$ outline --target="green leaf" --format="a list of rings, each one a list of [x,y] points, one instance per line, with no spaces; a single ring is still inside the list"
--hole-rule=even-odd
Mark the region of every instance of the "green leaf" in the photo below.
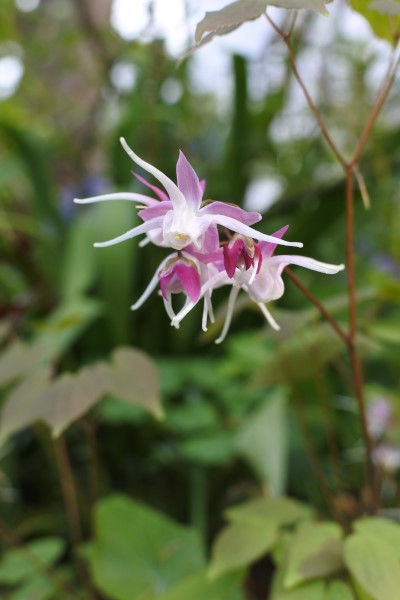
[[[300,525],[293,537],[289,546],[284,579],[284,588],[291,588],[310,579],[321,577],[335,573],[343,567],[342,552],[342,531],[339,525],[332,522],[318,523],[309,521]]]
[[[2,408],[0,423],[0,440],[3,441],[11,435],[43,417],[42,416],[39,405],[41,396],[50,384],[50,374],[49,369],[41,368],[28,375],[25,379],[13,388],[6,398]]]
[[[283,587],[284,573],[283,569],[279,568],[275,573],[272,585],[272,588],[270,596],[267,600],[327,600],[326,595],[326,590],[324,581],[318,580],[307,582],[292,589],[288,590]]]
[[[400,524],[381,517],[365,517],[355,521],[354,526],[355,531],[362,534],[366,534],[384,541],[391,547],[394,554],[400,559]]]
[[[272,495],[277,496],[283,493],[286,485],[287,469],[288,443],[289,438],[288,431],[287,398],[284,389],[277,389],[273,396],[267,400],[263,406],[247,419],[239,431],[237,437],[237,445],[242,454],[249,460],[262,482],[267,482]]]
[[[29,371],[33,362],[36,366],[36,356],[31,354],[29,345],[17,340],[6,347],[0,357],[0,385],[4,385],[12,381],[22,374]]]
[[[159,382],[159,376],[154,362],[142,351],[127,347],[121,347],[114,351],[112,357],[112,361],[108,391],[111,394],[126,402],[131,403],[148,411],[158,418],[163,417],[163,411],[160,403]]]
[[[180,453],[188,460],[194,463],[208,466],[225,464],[230,462],[236,453],[232,435],[229,431],[220,431],[217,430],[194,436],[180,444]]]
[[[242,523],[238,522],[226,526],[215,542],[212,551],[211,563],[209,569],[209,576],[213,578],[225,573],[239,568],[248,566],[254,561],[261,557],[272,548],[276,541],[278,532],[278,527],[273,521],[261,521]]]
[[[59,591],[49,579],[43,576],[35,576],[34,578],[30,579],[18,586],[18,588],[14,590],[7,595],[7,600],[51,600],[56,597],[59,600],[64,600],[62,599],[70,600],[70,596],[60,596]]]
[[[64,374],[51,384],[44,392],[38,401],[37,416],[47,423],[51,429],[54,436],[58,436],[70,425],[82,416],[106,393],[109,375],[109,369],[107,365],[100,363],[83,369],[75,375]]]
[[[61,278],[61,297],[64,299],[76,297],[86,292],[93,282],[96,274],[98,259],[98,251],[93,247],[94,227],[94,222],[92,216],[88,211],[76,217],[69,230],[64,253],[63,260]]]
[[[357,532],[345,540],[344,555],[345,562],[351,574],[355,578],[361,589],[365,590],[374,600],[398,600],[400,587],[400,562],[398,558],[394,553],[391,545],[384,539],[362,532]]]
[[[53,537],[49,537],[24,544],[28,552],[18,548],[7,551],[0,562],[0,582],[9,585],[17,584],[21,581],[40,573],[36,561],[40,561],[44,566],[50,566],[58,560],[64,550],[65,544],[64,540]]]
[[[313,511],[311,507],[289,498],[282,497],[280,498],[258,498],[229,509],[225,513],[229,521],[245,523],[250,522],[269,521],[274,523],[279,526],[289,525],[311,516]]]
[[[325,15],[328,14],[323,0],[239,0],[230,3],[220,10],[207,12],[202,20],[198,23],[195,33],[195,40],[197,44],[203,44],[211,39],[216,35],[224,35],[234,30],[244,23],[258,18],[264,14],[268,5],[289,9],[312,9]]]
[[[123,496],[115,495],[100,501],[95,510],[95,536],[89,556],[89,560],[95,583],[101,591],[113,600],[131,600],[135,599],[150,600],[157,598],[186,577],[199,571],[205,565],[199,535],[193,530],[176,523],[154,510],[134,502]]]
[[[355,600],[353,592],[351,588],[348,584],[343,581],[335,580],[330,583],[328,587],[327,594],[327,600]]]
[[[243,600],[243,594],[242,585],[243,573],[239,572],[231,573],[230,574],[211,581],[206,577],[206,571],[202,571],[186,578],[175,586],[167,593],[157,597],[157,600]]]
[[[111,364],[99,363],[82,369],[75,374],[65,373],[50,383],[48,370],[43,368],[30,375],[11,391],[6,398],[1,415],[0,428],[0,439],[2,440],[19,430],[39,420],[43,421],[51,428],[53,435],[58,436],[70,425],[82,416],[106,394],[116,396],[123,401],[145,410],[157,417],[162,416],[158,385],[158,375],[154,364],[143,352],[127,348],[119,348],[114,352]]]
[[[126,344],[130,337],[130,323],[132,315],[130,308],[132,300],[133,283],[136,271],[135,267],[137,255],[139,250],[138,243],[134,240],[128,240],[127,242],[110,247],[96,249],[100,281],[100,294],[106,308],[106,315],[110,335],[115,344]],[[132,228],[138,224],[138,218],[131,202],[111,202],[111,206],[101,202],[97,205],[90,208],[91,217],[96,224],[96,230],[94,242],[110,239]]]
[[[395,42],[395,37],[394,32],[400,30],[400,20],[386,14],[381,14],[372,8],[371,4],[371,0],[350,0],[350,5],[367,20],[373,31],[376,36],[387,40],[394,44]]]

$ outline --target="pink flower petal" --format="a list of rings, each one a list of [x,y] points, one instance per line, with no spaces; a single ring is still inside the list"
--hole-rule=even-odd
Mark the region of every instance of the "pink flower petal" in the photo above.
[[[264,258],[267,258],[272,256],[278,244],[274,244],[269,242],[260,242],[259,247]],[[277,238],[282,238],[288,229],[290,225],[286,225],[273,234],[272,235]]]
[[[153,175],[164,187],[168,194],[169,198],[172,202],[175,208],[180,209],[186,207],[186,201],[184,196],[174,182],[158,169],[149,163],[148,163],[135,154],[129,146],[124,138],[120,138],[121,145],[122,145],[126,152],[134,162]]]
[[[176,167],[177,183],[178,187],[185,197],[187,202],[192,208],[197,209],[199,208],[202,200],[203,189],[196,173],[186,158],[182,151],[180,151]]]
[[[245,249],[245,245],[243,239],[238,238],[232,244],[230,243],[226,244],[223,248],[224,263],[227,274],[231,279],[234,275],[238,264],[240,255],[244,252],[246,255]]]
[[[149,183],[146,179],[139,175],[134,172],[132,172],[132,173],[137,180],[150,189],[159,197],[161,201],[169,200],[169,199],[166,193],[158,187]]]
[[[202,215],[206,214],[213,215],[223,215],[239,221],[247,225],[252,225],[261,220],[261,214],[257,212],[248,212],[235,205],[218,201],[214,201],[204,207],[199,211]]]
[[[172,204],[170,200],[166,200],[168,201],[157,202],[157,205],[142,209],[138,211],[138,215],[145,221],[158,217],[163,216],[170,210],[172,210]]]
[[[195,267],[186,264],[178,260],[168,267],[164,272],[162,270],[159,274],[160,288],[163,296],[166,300],[173,293],[179,293],[184,292],[192,302],[196,302],[199,298],[201,290],[201,285],[199,273]]]

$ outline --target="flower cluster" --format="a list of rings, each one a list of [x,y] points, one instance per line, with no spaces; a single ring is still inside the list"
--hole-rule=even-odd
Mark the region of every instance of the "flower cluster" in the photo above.
[[[291,255],[274,256],[276,245],[303,247],[301,243],[283,240],[287,225],[272,235],[262,233],[251,227],[262,219],[259,213],[246,211],[235,205],[218,201],[203,201],[204,182],[200,181],[184,154],[180,152],[176,169],[177,180],[176,184],[155,167],[144,161],[132,151],[122,137],[121,144],[134,162],[157,179],[164,189],[151,184],[135,173],[136,178],[152,192],[152,196],[136,193],[114,193],[82,199],[75,199],[75,203],[84,204],[112,200],[126,200],[140,203],[138,213],[143,223],[111,240],[93,244],[97,247],[110,246],[144,233],[144,239],[140,242],[142,246],[150,242],[173,250],[161,263],[144,292],[131,308],[137,310],[158,286],[172,325],[177,328],[182,320],[199,301],[203,300],[202,330],[207,330],[208,319],[213,323],[212,294],[214,289],[223,286],[231,287],[223,329],[216,343],[220,343],[225,337],[229,328],[237,296],[241,288],[258,306],[273,329],[280,329],[267,308],[266,304],[281,297],[285,291],[281,273],[287,265],[294,264],[328,274],[334,274],[342,270],[345,266],[327,264],[305,256]],[[182,308],[175,313],[172,301],[172,294],[182,293],[186,298]],[[218,226],[223,229],[226,239],[221,239]]]

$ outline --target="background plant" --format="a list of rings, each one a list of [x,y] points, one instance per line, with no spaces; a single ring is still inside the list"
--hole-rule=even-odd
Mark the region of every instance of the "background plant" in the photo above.
[[[18,11],[10,0],[0,6],[1,57],[22,57],[25,72],[15,94],[3,98],[1,116],[1,339],[0,380],[2,385],[1,458],[0,587],[5,598],[185,598],[359,599],[395,600],[399,584],[397,501],[399,291],[398,194],[396,182],[398,122],[395,73],[398,24],[398,3],[353,3],[375,33],[362,40],[347,37],[339,21],[355,15],[344,5],[328,5],[330,17],[302,10],[294,21],[292,12],[267,9],[274,26],[265,25],[265,52],[256,60],[237,55],[229,57],[233,99],[223,112],[217,95],[194,88],[192,78],[196,52],[177,65],[160,40],[125,42],[109,26],[110,3],[42,2],[31,12]],[[204,337],[198,335],[199,314],[190,315],[178,333],[170,328],[156,296],[136,314],[127,310],[161,260],[157,249],[145,248],[146,261],[139,261],[135,243],[99,251],[91,248],[92,241],[110,238],[135,219],[128,206],[95,207],[74,214],[71,197],[131,186],[130,165],[116,141],[121,134],[151,162],[172,176],[177,148],[181,146],[207,181],[208,197],[238,202],[267,176],[280,186],[280,199],[264,214],[268,234],[290,221],[292,239],[303,240],[308,254],[339,262],[345,259],[347,197],[347,235],[350,263],[348,292],[344,276],[333,284],[307,273],[286,274],[295,280],[275,309],[283,330],[278,334],[264,328],[259,315],[242,301],[230,337],[221,349],[211,344],[221,322]],[[135,65],[136,85],[124,91],[112,75],[120,64]],[[276,83],[254,88],[254,79],[270,73],[274,60],[280,69]],[[313,117],[295,85],[296,71],[311,97]],[[327,43],[317,35],[321,26],[333,32]],[[365,469],[365,447],[369,445],[368,474]],[[173,104],[165,90],[177,89]],[[364,373],[363,392],[358,367],[361,361]],[[312,72],[318,54],[321,70]],[[214,38],[203,52],[213,52]]]

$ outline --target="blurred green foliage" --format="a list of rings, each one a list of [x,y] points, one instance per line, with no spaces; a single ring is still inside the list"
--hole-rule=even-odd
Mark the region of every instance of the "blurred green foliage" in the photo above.
[[[292,283],[274,311],[283,329],[273,333],[245,300],[239,301],[230,336],[221,348],[211,343],[220,330],[226,300],[216,292],[217,320],[205,335],[199,331],[200,315],[196,308],[185,320],[179,332],[171,328],[156,293],[136,314],[128,308],[143,290],[164,255],[162,249],[129,242],[111,248],[95,249],[91,245],[136,224],[136,216],[129,203],[75,208],[72,198],[114,190],[142,190],[118,141],[122,134],[142,157],[173,177],[179,147],[183,149],[207,184],[206,197],[243,204],[249,185],[261,179],[279,181],[280,197],[265,213],[265,231],[269,233],[290,222],[291,238],[304,241],[305,254],[336,263],[344,261],[344,180],[314,126],[300,126],[307,117],[304,105],[294,102],[289,66],[274,38],[266,37],[264,54],[256,60],[230,55],[231,100],[223,105],[216,95],[193,86],[194,57],[179,64],[167,53],[163,39],[124,41],[109,26],[110,3],[77,2],[42,0],[34,12],[17,11],[12,0],[2,0],[0,7],[0,57],[20,55],[25,71],[16,92],[0,100],[0,399],[2,406],[0,461],[0,595],[7,600],[62,600],[69,598],[132,600],[230,600],[270,598],[274,600],[397,600],[400,568],[392,550],[399,537],[398,525],[356,520],[355,531],[344,542],[340,528],[327,519],[332,512],[347,524],[361,515],[366,505],[360,431],[345,347]],[[395,412],[389,442],[400,445],[399,343],[400,337],[400,209],[397,170],[400,162],[398,104],[396,89],[360,163],[373,207],[367,212],[356,193],[356,254],[359,325],[358,347],[364,363],[367,396],[389,398]],[[317,82],[319,107],[346,152],[353,146],[365,122],[373,97],[370,69],[378,64],[377,47],[334,31],[323,55]],[[343,326],[348,318],[345,275],[331,279],[307,271],[300,277]],[[314,51],[312,37],[317,17],[307,15],[296,30],[296,51],[301,58]],[[254,92],[254,68],[267,72],[271,55],[279,60],[280,80]],[[384,507],[395,508],[399,495],[397,472],[381,472]],[[332,509],[321,491],[307,442],[313,445],[336,503]],[[68,497],[69,462],[73,470],[81,530],[77,544]],[[135,82],[129,91],[119,88],[111,72],[121,62],[134,68]],[[387,37],[388,17],[375,13],[367,18],[375,31]],[[57,462],[57,437],[63,430],[70,461]],[[171,103],[162,91],[172,80],[183,92]],[[340,467],[339,481],[332,458],[332,434]],[[343,67],[346,92],[333,79]],[[351,3],[364,15],[364,3]],[[368,574],[362,549],[368,548]],[[62,489],[70,512],[62,508]],[[222,528],[225,508],[228,525]]]

